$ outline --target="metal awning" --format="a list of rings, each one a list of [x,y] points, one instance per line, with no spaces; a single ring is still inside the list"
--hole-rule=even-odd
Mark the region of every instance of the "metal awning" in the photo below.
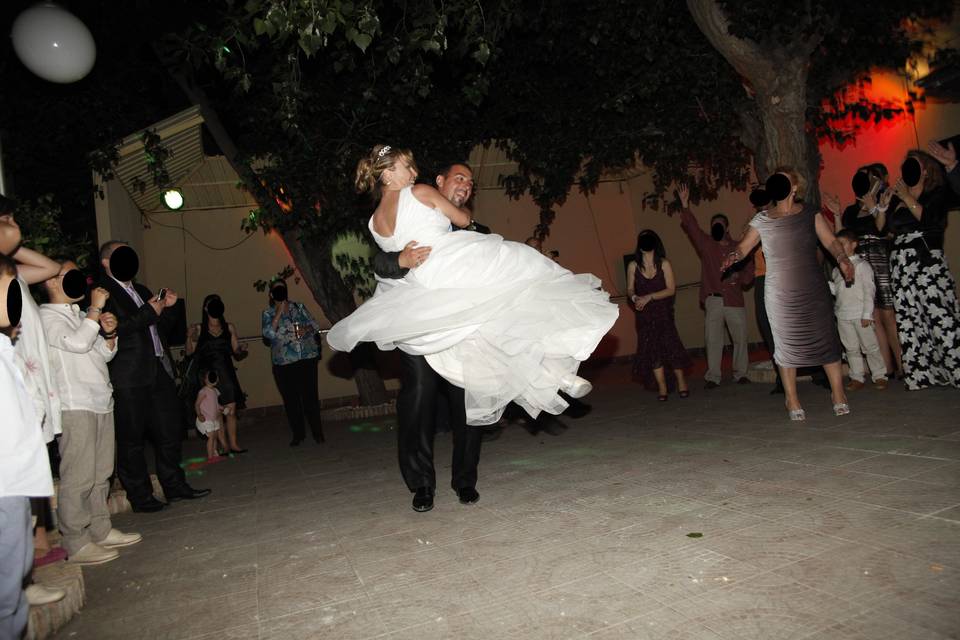
[[[183,181],[205,163],[205,157],[202,144],[202,129],[203,120],[198,106],[193,106],[170,117],[125,137],[119,145],[119,160],[114,172],[139,209],[145,213],[165,210],[161,197],[161,187],[155,184],[148,168],[142,136],[146,130],[154,131],[159,137],[163,146],[172,153],[163,166],[169,175],[169,183],[164,188],[183,188]],[[185,206],[196,205],[196,200],[189,202],[184,192]]]

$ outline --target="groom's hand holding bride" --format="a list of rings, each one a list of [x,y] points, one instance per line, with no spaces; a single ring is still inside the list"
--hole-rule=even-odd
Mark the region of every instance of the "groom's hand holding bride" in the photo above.
[[[420,247],[416,241],[410,241],[399,254],[398,261],[399,266],[404,269],[411,269],[419,266],[427,259],[432,249],[428,246]]]

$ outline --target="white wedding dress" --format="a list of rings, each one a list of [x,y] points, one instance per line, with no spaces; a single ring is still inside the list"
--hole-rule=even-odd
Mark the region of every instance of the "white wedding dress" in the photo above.
[[[375,295],[330,330],[326,340],[337,351],[350,351],[360,342],[376,342],[382,351],[397,348],[409,354],[425,356],[431,367],[447,380],[464,389],[468,424],[477,425],[496,423],[508,403],[514,401],[535,418],[541,410],[559,415],[568,405],[557,393],[563,379],[570,380],[616,321],[619,312],[593,274],[574,274],[526,245],[470,231],[452,231],[451,223],[442,213],[418,201],[408,186],[400,192],[394,235],[385,238],[374,231],[371,217],[369,228],[379,247],[386,252],[400,251],[411,240],[433,248],[427,260],[400,280],[381,280]]]

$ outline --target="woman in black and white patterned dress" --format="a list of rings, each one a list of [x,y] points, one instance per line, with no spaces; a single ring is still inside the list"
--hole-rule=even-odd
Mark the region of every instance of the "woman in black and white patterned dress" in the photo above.
[[[889,226],[895,235],[890,258],[891,272],[895,293],[895,307],[901,343],[906,386],[910,391],[941,384],[960,388],[960,313],[955,282],[943,253],[944,238],[950,196],[941,166],[929,155],[921,151],[910,151],[901,169],[901,177],[892,187],[901,202],[889,217]]]

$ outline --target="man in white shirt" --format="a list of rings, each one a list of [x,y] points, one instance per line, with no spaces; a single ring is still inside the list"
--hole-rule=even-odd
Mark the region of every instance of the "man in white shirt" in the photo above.
[[[0,432],[0,638],[19,638],[27,623],[29,607],[22,585],[33,564],[33,541],[29,497],[50,497],[53,493],[52,478],[40,424],[22,375],[15,363],[15,352],[9,335],[19,322],[21,301],[15,263],[8,257],[0,252],[0,414],[2,421]]]
[[[868,261],[855,254],[858,238],[852,230],[844,229],[836,235],[855,268],[854,284],[848,286],[837,268],[833,269],[830,287],[836,298],[835,307],[839,335],[844,346],[849,367],[850,381],[845,388],[852,391],[862,389],[865,385],[864,354],[876,389],[886,389],[886,369],[873,325],[873,318],[876,290],[873,270]]]
[[[57,510],[64,547],[71,563],[80,564],[100,564],[119,557],[116,548],[135,544],[141,540],[140,534],[120,532],[112,527],[107,503],[110,477],[113,471],[115,450],[112,389],[107,364],[116,354],[116,316],[102,312],[110,293],[100,287],[91,291],[91,304],[84,314],[77,305],[87,292],[86,279],[73,262],[62,263],[58,274],[43,284],[50,303],[41,305],[40,315],[48,342],[49,356],[61,400],[63,432],[59,442],[61,460]]]

